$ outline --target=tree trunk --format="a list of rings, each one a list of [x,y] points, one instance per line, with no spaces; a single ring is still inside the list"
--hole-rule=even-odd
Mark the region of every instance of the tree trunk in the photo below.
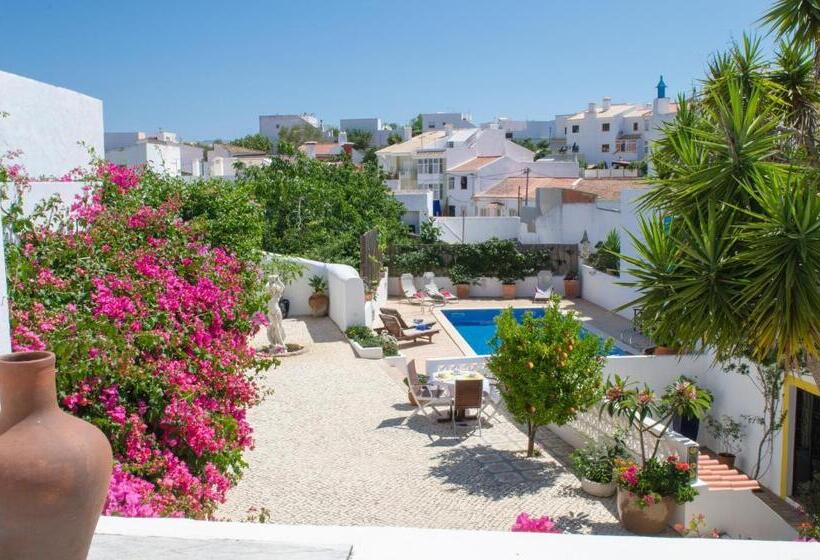
[[[532,422],[528,420],[528,438],[527,457],[534,457],[534,448],[535,438],[537,427]]]

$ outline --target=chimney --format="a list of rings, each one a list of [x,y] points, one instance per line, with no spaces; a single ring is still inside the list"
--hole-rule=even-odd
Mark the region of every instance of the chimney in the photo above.
[[[304,152],[307,157],[311,159],[316,159],[316,149],[317,141],[308,141],[303,144],[304,148],[305,148]]]
[[[338,133],[338,137],[337,142],[339,144],[343,144],[347,143],[348,140],[346,131],[343,130]]]
[[[602,110],[605,111],[609,110],[611,106],[611,97],[604,97],[602,101]]]
[[[403,128],[402,139],[403,141],[407,141],[411,139],[412,137],[412,127],[410,126],[404,126]]]
[[[587,112],[595,114],[596,112],[597,114],[597,107],[595,102],[591,102],[588,104],[588,108]]]

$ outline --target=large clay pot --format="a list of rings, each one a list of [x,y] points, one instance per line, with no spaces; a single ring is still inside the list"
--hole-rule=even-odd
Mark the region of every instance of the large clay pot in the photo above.
[[[721,464],[726,465],[730,470],[734,468],[735,461],[736,457],[734,454],[728,453],[718,453],[717,458],[718,463]]]
[[[654,351],[654,355],[676,355],[677,353],[676,349],[666,346],[659,346],[661,345],[655,347]]]
[[[455,289],[456,287],[456,294],[459,299],[466,299],[470,297],[470,284],[456,284]]]
[[[503,299],[514,299],[516,296],[516,284],[502,284],[502,295]]]
[[[616,484],[614,480],[608,483],[600,483],[585,478],[581,478],[581,486],[584,491],[592,496],[601,497],[610,497],[616,492]]]
[[[312,316],[317,317],[322,317],[328,315],[329,297],[323,293],[313,293],[309,299],[309,305],[311,309]]]
[[[580,297],[580,284],[579,280],[575,279],[569,279],[571,280],[564,279],[564,294],[565,298],[570,299],[574,299]]]
[[[96,427],[58,409],[55,379],[55,355],[49,352],[21,352],[0,356],[0,549],[4,558],[81,560],[86,558],[98,518],[101,513],[112,471],[112,451],[107,439]]]
[[[632,493],[619,487],[617,491],[617,507],[621,524],[626,530],[639,535],[651,535],[661,533],[668,527],[670,519],[676,504],[672,497],[665,497],[660,501],[652,505],[642,508],[637,504],[638,497]]]

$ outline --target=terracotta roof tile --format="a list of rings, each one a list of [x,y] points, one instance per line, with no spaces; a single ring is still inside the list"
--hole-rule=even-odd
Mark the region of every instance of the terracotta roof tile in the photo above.
[[[523,176],[516,176],[514,177],[508,177],[492,187],[482,192],[476,194],[473,198],[478,199],[487,198],[491,199],[496,198],[518,198],[520,189],[520,196],[524,196],[527,185],[527,178]],[[529,181],[529,199],[533,201],[536,197],[536,191],[541,188],[556,188],[571,189],[578,180],[577,178],[538,177],[530,176]]]
[[[477,156],[452,168],[448,169],[448,172],[468,172],[477,170],[484,166],[494,162],[501,158],[503,156]]]
[[[576,190],[594,194],[602,199],[609,200],[619,200],[620,194],[623,190],[647,187],[639,179],[633,178],[606,178],[604,179],[583,179],[575,186]]]

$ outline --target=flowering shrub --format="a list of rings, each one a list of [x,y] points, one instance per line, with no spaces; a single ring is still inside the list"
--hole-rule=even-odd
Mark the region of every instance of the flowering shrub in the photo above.
[[[538,518],[531,518],[528,513],[523,512],[519,514],[511,528],[511,532],[534,532],[560,534],[562,531],[558,529],[555,523],[550,517],[546,516]]]
[[[251,431],[245,411],[260,400],[255,376],[272,363],[255,355],[247,341],[262,323],[265,296],[259,270],[254,262],[238,259],[231,250],[206,244],[203,229],[181,219],[181,195],[159,197],[142,183],[143,176],[131,169],[100,162],[68,214],[46,228],[42,221],[22,219],[19,213],[9,212],[19,243],[7,247],[13,350],[53,350],[57,357],[57,390],[62,408],[98,426],[109,437],[116,461],[104,512],[111,515],[209,517],[246,466],[241,454],[252,445]]]
[[[689,463],[680,461],[676,456],[672,455],[664,461],[654,458],[647,460],[642,467],[629,460],[616,459],[615,464],[618,475],[617,482],[619,487],[632,493],[637,499],[637,504],[641,509],[653,505],[666,497],[673,497],[678,504],[693,501],[698,492],[691,486],[692,467]]]

